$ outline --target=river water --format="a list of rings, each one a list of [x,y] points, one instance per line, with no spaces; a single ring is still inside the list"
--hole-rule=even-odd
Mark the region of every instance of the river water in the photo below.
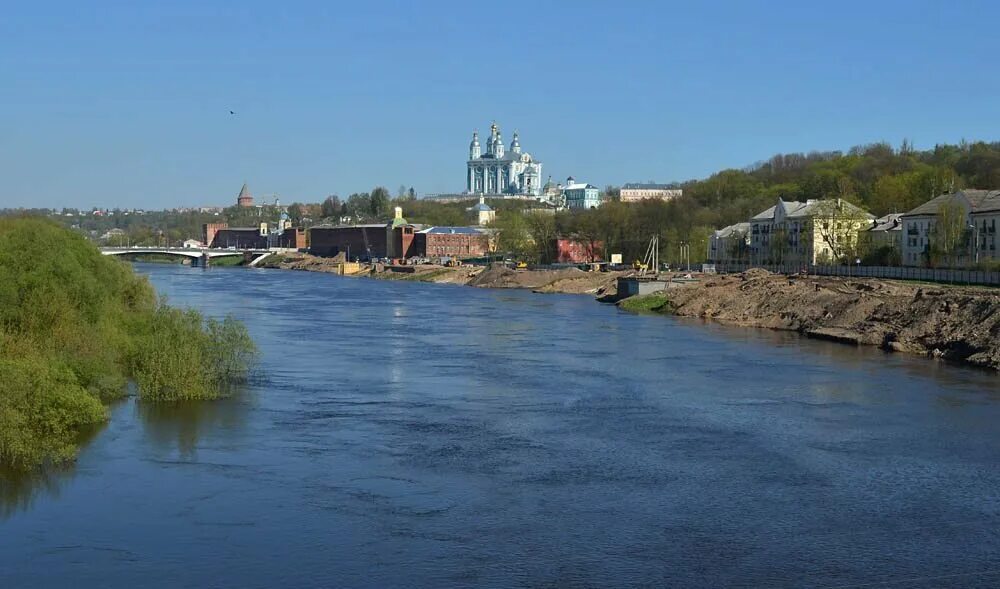
[[[764,331],[727,328],[654,316],[633,316],[585,297],[343,278],[321,274],[259,270],[139,265],[174,304],[195,306],[212,315],[234,314],[246,322],[260,347],[265,378],[229,401],[163,407],[124,402],[114,408],[110,424],[85,446],[74,468],[16,484],[8,480],[0,498],[0,587],[1000,587],[1000,395],[995,374]]]

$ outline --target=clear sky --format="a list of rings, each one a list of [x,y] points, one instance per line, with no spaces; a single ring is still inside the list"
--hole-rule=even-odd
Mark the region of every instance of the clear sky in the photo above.
[[[258,1],[83,2],[75,1],[7,3],[0,24],[0,206],[168,207],[203,204],[231,204],[244,180],[256,196],[279,194],[283,202],[310,201],[385,186],[413,185],[420,194],[462,191],[471,131],[485,132],[495,118],[508,144],[513,130],[519,129],[522,147],[544,163],[543,176],[564,179],[568,174],[600,186],[632,181],[700,178],[725,167],[741,167],[780,152],[839,149],[873,141],[910,139],[920,148],[967,139],[1000,140],[999,3],[986,1],[698,2],[633,1],[293,2]]]

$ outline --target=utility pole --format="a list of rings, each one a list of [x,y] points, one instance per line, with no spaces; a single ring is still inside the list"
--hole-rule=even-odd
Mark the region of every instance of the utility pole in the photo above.
[[[974,263],[978,265],[979,259],[979,230],[977,225],[974,222],[969,224],[969,228],[973,229],[974,235],[973,249],[974,251]]]

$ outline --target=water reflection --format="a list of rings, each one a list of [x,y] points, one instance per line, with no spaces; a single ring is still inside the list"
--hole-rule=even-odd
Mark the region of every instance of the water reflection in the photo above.
[[[215,401],[184,401],[169,403],[145,403],[140,401],[135,403],[135,410],[144,428],[144,433],[147,441],[154,450],[161,453],[172,453],[175,449],[179,459],[195,461],[201,438],[209,432],[224,438],[238,437],[245,427],[248,413],[253,404],[253,397],[245,391],[241,391],[232,397]]]
[[[75,475],[76,463],[71,462],[62,464],[51,465],[27,471],[18,471],[0,467],[0,520],[6,519],[20,511],[29,510],[40,497],[58,498],[63,488]],[[82,433],[78,439],[78,446],[82,451],[107,425],[103,424],[88,429]]]
[[[18,472],[0,468],[0,520],[6,519],[18,512],[29,510],[41,494],[53,499],[58,499],[61,490],[69,479],[73,477],[75,469],[74,464],[68,464],[41,469],[28,472]]]

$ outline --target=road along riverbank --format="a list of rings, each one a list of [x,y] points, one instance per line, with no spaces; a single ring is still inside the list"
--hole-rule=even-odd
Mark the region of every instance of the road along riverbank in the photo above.
[[[701,281],[645,296],[628,298],[617,303],[624,309],[702,318],[727,324],[795,331],[807,336],[850,344],[878,346],[883,350],[925,355],[1000,370],[1000,290],[980,287],[966,287],[869,279],[852,279],[821,277],[792,277],[753,269],[740,274],[707,277]]]

